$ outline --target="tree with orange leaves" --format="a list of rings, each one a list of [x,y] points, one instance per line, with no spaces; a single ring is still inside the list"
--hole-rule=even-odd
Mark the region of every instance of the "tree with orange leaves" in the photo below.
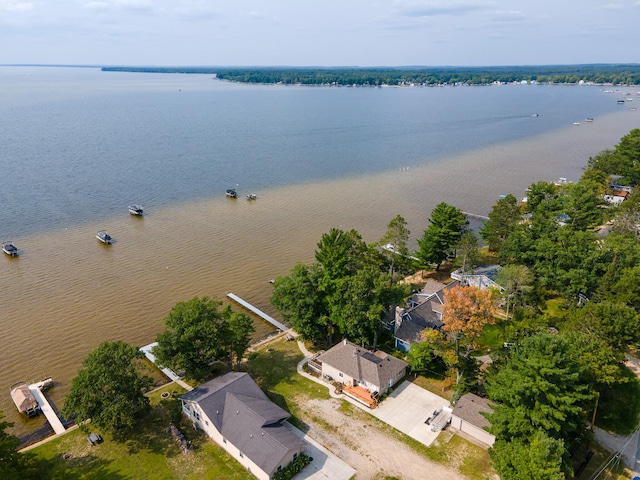
[[[482,333],[484,327],[496,322],[497,309],[494,300],[492,291],[487,289],[480,289],[470,286],[456,286],[445,291],[444,297],[445,301],[443,307],[443,329],[456,344],[456,355],[460,354],[460,342],[468,347],[472,346],[474,342]]]

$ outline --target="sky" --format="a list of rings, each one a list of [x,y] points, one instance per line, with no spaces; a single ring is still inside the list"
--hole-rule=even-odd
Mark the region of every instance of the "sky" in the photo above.
[[[537,65],[612,63],[640,63],[640,0],[412,0],[0,0],[0,64],[124,65],[129,66],[446,66]]]

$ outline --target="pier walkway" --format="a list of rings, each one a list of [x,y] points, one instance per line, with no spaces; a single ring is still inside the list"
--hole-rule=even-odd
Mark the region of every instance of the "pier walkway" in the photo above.
[[[57,414],[41,390],[44,382],[39,382],[37,383],[28,385],[29,389],[34,396],[42,412],[46,417],[48,421],[57,435],[65,433],[65,428],[62,423]]]
[[[252,305],[232,293],[228,293],[227,296],[239,304],[252,312],[282,331],[286,331],[290,328],[279,322],[273,318]]]
[[[163,372],[171,381],[175,382],[180,385],[188,391],[192,390],[193,387],[184,382],[180,376],[170,369],[165,367],[161,368],[156,362],[156,358],[152,351],[154,347],[158,345],[158,342],[154,342],[140,348],[140,352],[141,351],[145,354],[146,358]]]

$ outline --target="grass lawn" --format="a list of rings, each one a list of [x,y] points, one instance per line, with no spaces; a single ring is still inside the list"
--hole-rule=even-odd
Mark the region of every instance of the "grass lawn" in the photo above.
[[[78,479],[114,480],[127,479],[197,479],[246,480],[255,478],[206,437],[202,432],[196,431],[188,424],[177,424],[192,442],[193,452],[184,454],[167,430],[169,423],[181,417],[178,397],[185,391],[173,383],[150,395],[153,408],[135,429],[135,433],[119,439],[97,430],[105,441],[101,444],[90,447],[87,441],[87,433],[77,429],[31,450],[43,466],[43,478],[71,480]],[[164,391],[175,394],[167,399],[161,399],[160,395]],[[95,432],[89,424],[89,431]]]

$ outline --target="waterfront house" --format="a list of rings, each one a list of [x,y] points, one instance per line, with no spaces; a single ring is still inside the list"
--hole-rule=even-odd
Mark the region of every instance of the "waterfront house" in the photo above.
[[[371,351],[350,342],[345,339],[332,348],[313,359],[313,363],[320,371],[323,377],[328,380],[335,380],[343,385],[343,392],[358,401],[372,408],[376,406],[378,397],[392,387],[405,376],[407,363],[381,351]]]
[[[429,279],[420,291],[412,295],[404,308],[396,307],[394,329],[395,348],[404,351],[408,351],[412,343],[418,343],[422,341],[421,334],[427,328],[441,330],[443,325],[442,316],[442,308],[444,304],[444,295],[445,291],[461,283],[457,280],[447,285]]]
[[[237,372],[229,372],[210,381],[187,393],[181,397],[183,413],[193,422],[194,426],[201,429],[251,473],[261,480],[268,480],[294,460],[304,451],[306,443],[292,432],[284,423],[291,415],[269,400],[265,394],[247,373]]]

